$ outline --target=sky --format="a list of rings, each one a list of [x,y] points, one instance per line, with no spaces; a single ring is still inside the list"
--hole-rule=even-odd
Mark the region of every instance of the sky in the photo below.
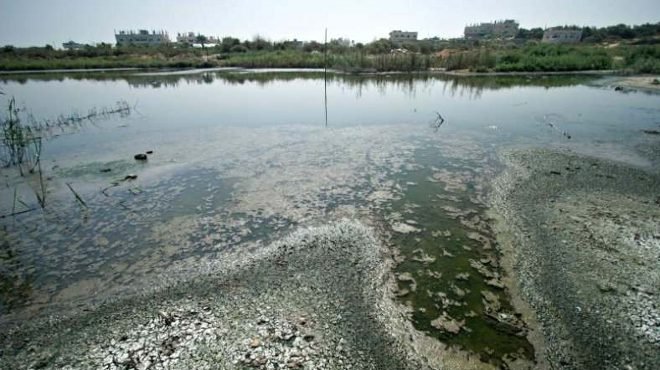
[[[443,38],[460,37],[466,24],[503,19],[515,19],[525,28],[562,25],[603,26],[621,23],[630,24],[655,23],[660,21],[660,0],[552,0],[548,1],[526,0],[340,0],[336,1],[296,0],[96,0],[0,0],[0,45],[30,46],[50,44],[56,46],[70,40],[83,43],[114,42],[114,31],[125,29],[166,30],[174,39],[177,32],[195,31],[210,36],[231,36],[249,40],[258,35],[272,40],[293,39],[322,41],[325,27],[328,27],[328,38],[344,37],[359,42],[367,42],[384,37],[393,29],[418,31],[420,38],[437,36]]]

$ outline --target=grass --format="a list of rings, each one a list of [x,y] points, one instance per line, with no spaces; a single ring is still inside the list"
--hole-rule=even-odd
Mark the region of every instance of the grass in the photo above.
[[[0,122],[1,135],[0,140],[0,145],[3,149],[0,155],[0,160],[6,166],[18,166],[23,175],[23,164],[30,170],[26,172],[33,172],[35,166],[38,162],[41,149],[41,139],[36,130],[29,126],[24,125],[20,117],[22,110],[18,108],[13,97],[8,101],[7,117]]]
[[[20,176],[26,178],[27,182],[33,190],[40,207],[45,209],[47,191],[41,164],[41,158],[43,138],[47,139],[51,130],[55,128],[62,129],[76,129],[85,123],[117,115],[123,118],[131,114],[132,109],[125,101],[118,101],[114,107],[93,108],[83,115],[75,113],[60,116],[52,120],[37,120],[24,109],[19,108],[16,104],[15,99],[11,98],[8,103],[7,116],[0,119],[0,162],[7,168],[17,168]],[[79,203],[86,208],[86,204],[69,184],[67,184]],[[17,199],[15,191],[11,216],[18,214],[15,209]],[[35,209],[25,205],[30,211]]]
[[[504,72],[563,72],[593,70],[617,70],[638,73],[660,73],[660,46],[656,45],[634,46],[629,45],[612,48],[590,45],[558,45],[533,43],[520,47],[485,47],[455,52],[443,59],[442,66],[450,70],[459,70],[468,69],[475,72],[485,72],[489,71]]]
[[[416,53],[398,54],[383,54],[371,55],[361,52],[349,52],[351,53],[328,54],[328,67],[337,70],[358,72],[369,71],[375,72],[396,71],[424,71],[432,67],[437,59],[430,55],[424,55]],[[265,52],[255,52],[236,54],[231,55],[219,61],[221,66],[228,66],[248,68],[323,68],[325,62],[323,53],[296,51],[269,51]]]
[[[391,53],[387,50],[373,53],[364,49],[354,48],[328,53],[327,66],[333,69],[351,72],[379,72],[400,71],[405,72],[424,71],[430,68],[444,67],[448,70],[469,70],[475,72],[561,72],[592,70],[619,70],[637,73],[660,73],[660,45],[636,45],[628,44],[612,47],[590,44],[556,45],[531,42],[521,45],[503,42],[492,42],[474,46],[465,45],[457,49],[446,49],[442,56],[430,53]],[[100,55],[57,51],[0,52],[0,71],[20,70],[115,68],[127,67],[156,69],[163,68],[190,68],[227,66],[249,68],[323,68],[325,64],[324,53],[317,51],[289,50],[240,51],[225,53],[216,53],[207,58],[203,54],[185,49],[165,49],[135,48],[127,51],[121,49]]]
[[[208,67],[214,65],[204,61],[202,58],[187,57],[173,59],[155,56],[131,56],[129,57],[122,56],[118,57],[76,57],[57,59],[38,59],[27,57],[22,57],[7,59],[0,59],[0,71],[31,70],[66,69],[118,68],[185,68]]]

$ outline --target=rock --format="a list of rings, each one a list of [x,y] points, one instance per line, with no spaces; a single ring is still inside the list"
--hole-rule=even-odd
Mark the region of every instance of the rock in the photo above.
[[[616,286],[608,282],[599,281],[597,284],[599,290],[604,293],[613,292],[617,291],[616,290]]]
[[[660,131],[658,130],[642,130],[643,133],[651,135],[660,135]]]
[[[625,89],[621,86],[617,86],[613,89],[616,91],[622,91]]]
[[[104,169],[100,169],[101,174],[102,173],[106,173],[111,172],[111,168],[102,168]]]
[[[158,314],[159,317],[166,326],[170,326],[175,320],[174,316],[167,313],[163,311],[159,311]]]
[[[144,161],[148,160],[147,159],[147,155],[143,153],[138,153],[140,154],[135,154],[134,157],[135,160]]]
[[[138,176],[134,174],[129,174],[124,177],[124,180],[133,180],[137,179]]]
[[[153,150],[149,150],[145,152],[147,153],[145,154],[151,155],[149,154],[153,154]]]
[[[257,338],[254,338],[250,341],[249,346],[252,348],[256,348],[260,346],[261,345],[261,341]]]
[[[302,359],[298,358],[291,358],[293,359],[289,359],[287,363],[287,367],[293,369],[301,368],[303,366],[302,363]]]

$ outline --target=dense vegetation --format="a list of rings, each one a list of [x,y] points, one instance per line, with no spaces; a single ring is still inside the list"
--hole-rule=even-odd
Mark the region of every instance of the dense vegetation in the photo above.
[[[574,29],[581,28],[583,32],[583,36],[582,41],[586,43],[608,42],[609,41],[641,39],[651,38],[660,34],[660,23],[646,24],[632,26],[621,24],[599,28],[597,27],[587,27],[565,26],[561,28]],[[522,40],[541,40],[544,32],[543,28],[536,28],[528,29],[520,28],[518,33],[515,39]]]
[[[513,72],[606,70],[612,69],[642,73],[660,73],[660,23],[635,26],[619,25],[601,28],[587,27],[583,29],[583,42],[575,45],[553,45],[541,43],[543,29],[521,29],[514,40],[502,40],[426,39],[411,43],[395,44],[386,39],[376,40],[370,43],[353,43],[346,40],[332,40],[326,45],[314,41],[303,43],[295,40],[273,42],[260,37],[242,41],[231,37],[225,37],[219,45],[205,45],[202,49],[171,44],[157,47],[113,47],[107,43],[86,47],[80,50],[56,50],[52,46],[21,48],[6,45],[0,49],[0,70],[74,69],[131,67],[142,68],[178,68],[228,66],[252,68],[319,68],[326,65],[330,68],[349,71],[420,71],[435,68],[454,70]]]

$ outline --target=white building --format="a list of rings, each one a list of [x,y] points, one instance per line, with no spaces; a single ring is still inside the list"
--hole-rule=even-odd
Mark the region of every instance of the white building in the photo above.
[[[396,43],[414,42],[417,41],[418,32],[414,32],[404,31],[398,30],[394,30],[389,33],[389,38],[391,42]]]
[[[579,43],[582,38],[582,30],[580,29],[554,28],[545,30],[543,37],[542,42],[547,43]]]
[[[77,43],[73,41],[69,41],[64,43],[63,42],[62,46],[64,49],[71,50],[80,50],[84,48],[86,46],[83,44]]]
[[[168,34],[164,31],[152,31],[150,34],[148,30],[128,31],[124,31],[122,30],[115,34],[117,45],[122,46],[128,45],[143,46],[155,46],[169,43],[170,41]]]

